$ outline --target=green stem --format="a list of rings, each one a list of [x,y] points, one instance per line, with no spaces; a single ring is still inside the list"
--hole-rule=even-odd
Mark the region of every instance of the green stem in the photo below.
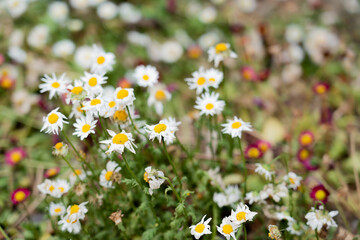
[[[247,240],[247,233],[245,223],[243,225],[244,235],[244,239]]]
[[[167,156],[167,158],[169,161],[177,178],[177,180],[180,186],[180,189],[182,189],[182,185],[181,180],[175,167],[174,163],[172,159],[168,153],[165,143],[164,139],[162,139],[163,148],[164,148],[166,156]]]
[[[65,132],[63,131],[65,130],[60,131],[62,132],[62,134],[66,140],[71,146],[73,150],[81,160],[84,160],[82,156],[80,154],[76,149],[70,140],[67,136]]]
[[[319,238],[317,230],[315,230],[315,235],[317,240],[319,240]]]
[[[131,115],[130,110],[128,106],[126,106],[126,110],[127,108],[128,115],[130,119],[131,123],[133,126],[136,132],[140,134],[141,135],[145,136],[146,138],[146,135],[140,132],[134,123],[134,122]]]
[[[216,159],[215,158],[215,152],[213,146],[213,130],[212,117],[209,118],[209,122],[210,138],[210,148],[212,156],[212,160]]]
[[[77,178],[78,180],[82,182],[82,181],[77,174],[75,170],[71,165],[69,161],[63,156],[62,157],[62,158],[67,164]]]
[[[213,215],[212,228],[212,238],[210,239],[215,240],[216,235],[217,231],[216,224],[217,226],[217,215],[216,206],[215,202],[213,202],[212,211]]]
[[[244,174],[244,181],[243,194],[243,198],[244,200],[246,195],[247,189],[247,174],[246,159],[244,155],[244,153],[242,147],[241,140],[239,137],[239,146],[241,154],[242,162],[243,160]]]
[[[0,231],[3,236],[3,238],[4,236],[6,240],[10,240],[9,236],[8,236],[2,227],[0,225]]]

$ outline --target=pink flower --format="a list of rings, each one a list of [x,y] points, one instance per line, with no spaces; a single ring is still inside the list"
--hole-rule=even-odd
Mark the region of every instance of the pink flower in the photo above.
[[[268,150],[271,149],[271,144],[268,142],[264,140],[260,140],[256,142],[255,145],[260,149],[262,153],[264,153]]]
[[[46,178],[51,178],[55,176],[60,172],[60,168],[58,167],[52,167],[54,168],[50,168],[45,171],[44,176]]]
[[[249,159],[257,159],[261,157],[262,157],[263,153],[259,147],[255,144],[251,144],[253,145],[249,145],[245,150],[245,157]]]
[[[331,195],[330,194],[325,187],[322,184],[318,185],[311,189],[310,197],[316,201],[320,201],[324,203],[326,203],[329,195]]]
[[[17,147],[7,151],[5,154],[5,162],[10,165],[14,166],[15,165],[24,158],[26,157],[26,153],[24,149],[20,147]]]
[[[300,145],[304,147],[312,145],[314,141],[314,136],[312,132],[310,131],[303,131],[300,135],[298,140],[299,140]]]
[[[22,202],[26,200],[30,194],[30,190],[29,190],[25,188],[17,188],[11,195],[11,200],[14,205],[15,205]]]
[[[319,95],[323,95],[327,93],[330,87],[331,86],[327,83],[316,83],[313,87],[314,94],[315,93]]]
[[[252,67],[248,66],[245,66],[240,70],[242,78],[247,81],[257,81],[258,79],[257,73],[256,72]]]
[[[312,151],[308,150],[310,149],[304,148],[300,148],[297,153],[297,158],[300,162],[304,164],[304,162],[310,161],[310,160],[312,156]]]

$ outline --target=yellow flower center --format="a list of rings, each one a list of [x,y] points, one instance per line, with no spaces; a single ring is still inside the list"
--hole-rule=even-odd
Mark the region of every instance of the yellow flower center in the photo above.
[[[63,142],[59,142],[55,144],[55,148],[58,150],[60,150],[63,146]]]
[[[199,224],[195,227],[195,231],[198,233],[202,233],[204,231],[205,227],[205,225],[201,223]]]
[[[77,106],[77,111],[81,113],[85,111],[83,110],[82,109],[83,106],[79,106],[78,108]]]
[[[147,182],[149,182],[148,173],[146,172],[144,172],[144,180]]]
[[[117,134],[113,137],[112,142],[115,144],[125,144],[128,140],[128,138],[126,134],[120,133],[118,134]]]
[[[117,94],[117,99],[122,99],[126,98],[129,94],[127,90],[125,89],[121,89]]]
[[[227,47],[225,43],[220,43],[216,45],[215,48],[217,54],[227,50]]]
[[[161,101],[165,99],[166,97],[166,95],[164,91],[162,90],[158,90],[155,95],[156,100]]]
[[[105,179],[108,181],[110,181],[111,177],[113,173],[112,171],[107,171],[105,175]]]
[[[79,206],[75,204],[76,205],[71,206],[70,211],[70,215],[74,213],[78,213],[79,209],[80,210]]]
[[[302,151],[301,149],[300,155],[300,159],[303,160],[307,159],[309,156],[309,151],[305,149],[303,149]]]
[[[72,93],[77,95],[82,93],[83,89],[81,86],[76,86],[78,87],[74,87],[71,91]]]
[[[241,127],[243,125],[239,122],[236,122],[232,123],[231,127],[234,129],[237,129]]]
[[[114,119],[116,120],[125,122],[126,121],[128,116],[125,110],[119,110],[115,112],[113,116]]]
[[[47,174],[50,178],[51,177],[57,174],[57,169],[53,168],[51,170],[50,168],[47,172]]]
[[[295,184],[295,182],[294,178],[289,178],[289,180],[291,184]]]
[[[20,161],[21,159],[21,154],[18,152],[14,152],[11,154],[11,158],[14,163],[16,163]]]
[[[105,57],[101,56],[97,58],[97,63],[101,65],[102,64],[105,62]]]
[[[58,187],[58,189],[59,189],[61,193],[63,193],[65,189],[62,187]]]
[[[223,233],[228,234],[232,233],[233,231],[233,229],[231,225],[229,224],[225,224],[227,225],[224,225],[222,229]]]
[[[301,141],[303,145],[307,145],[311,144],[312,140],[312,138],[310,134],[304,134],[301,139]]]
[[[199,85],[201,85],[205,84],[206,80],[204,77],[199,77],[197,81],[198,86]]]
[[[75,172],[76,175],[78,175],[82,174],[82,171],[80,169],[76,169]]]
[[[88,84],[92,87],[96,86],[97,84],[97,78],[93,77],[91,77],[88,82]]]
[[[261,143],[257,146],[264,152],[267,151],[268,147],[269,146],[265,143]]]
[[[101,100],[97,99],[93,99],[92,101],[91,99],[90,105],[93,106],[97,105],[101,103]]]
[[[61,208],[57,208],[53,210],[55,211],[54,212],[58,213],[62,211],[62,209]]]
[[[240,212],[236,214],[236,218],[238,221],[245,220],[246,220],[246,213],[244,212]]]
[[[19,191],[15,193],[14,198],[17,202],[21,202],[26,198],[26,194],[22,191]]]
[[[207,103],[209,104],[206,104],[205,108],[208,110],[209,110],[213,109],[214,105],[211,103]]]
[[[90,130],[91,126],[88,124],[84,124],[82,128],[82,132],[85,133],[86,133]]]
[[[209,81],[211,82],[215,82],[215,78],[210,78]]]
[[[316,87],[316,91],[318,94],[322,94],[326,92],[326,87],[323,85],[319,85]]]
[[[149,81],[149,76],[147,75],[143,75],[143,80],[147,81],[148,79]]]
[[[50,124],[53,124],[57,122],[59,118],[59,116],[57,114],[53,113],[49,115],[48,120]]]
[[[259,150],[256,148],[251,148],[250,150],[249,148],[248,155],[250,158],[257,158],[260,154]]]
[[[315,198],[318,200],[322,200],[321,201],[325,199],[326,197],[326,192],[323,190],[322,189],[318,190],[315,194]]]
[[[53,191],[55,188],[52,184],[49,188],[49,191],[52,192],[53,192]]]
[[[110,101],[112,102],[108,102],[110,103],[108,104],[110,108],[116,107],[114,106],[116,105],[115,101]]]
[[[12,86],[12,82],[10,78],[7,77],[5,78],[1,81],[1,86],[6,89],[10,88]]]
[[[158,133],[165,131],[167,128],[167,126],[165,124],[161,123],[157,124],[154,128],[154,130],[157,134]]]
[[[61,85],[57,82],[55,82],[50,85],[54,88],[59,88],[60,86]]]

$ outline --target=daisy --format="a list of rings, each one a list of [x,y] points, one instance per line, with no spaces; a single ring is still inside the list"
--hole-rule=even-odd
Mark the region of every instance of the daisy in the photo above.
[[[210,93],[207,92],[203,94],[199,97],[199,95],[196,100],[196,104],[193,108],[200,110],[200,115],[211,115],[211,116],[219,114],[223,111],[225,104],[225,102],[221,100],[218,100],[219,94],[214,92]]]
[[[112,138],[107,140],[101,141],[99,142],[105,144],[110,145],[109,149],[105,152],[109,154],[113,152],[113,151],[117,152],[121,154],[123,153],[125,148],[126,148],[135,154],[134,146],[135,148],[136,146],[133,142],[134,140],[131,133],[126,133],[123,129],[121,133],[117,133],[117,135],[114,131],[110,130],[107,130],[109,134]]]
[[[300,236],[304,233],[304,230],[306,230],[306,226],[302,225],[304,224],[298,223],[295,221],[289,221],[288,223],[288,227],[286,229],[290,234]]]
[[[171,99],[171,95],[169,91],[167,90],[165,85],[161,84],[157,84],[150,88],[149,90],[150,94],[147,102],[148,104],[148,106],[154,106],[155,108],[155,110],[158,115],[162,115],[163,113],[163,106],[164,102],[168,101]]]
[[[40,93],[49,92],[49,99],[52,99],[55,95],[60,96],[63,94],[67,93],[67,86],[69,82],[65,77],[65,73],[62,74],[58,80],[55,74],[56,73],[52,73],[52,77],[49,77],[49,76],[45,74],[43,78],[40,79],[45,83],[43,83],[39,85],[40,91]]]
[[[59,203],[55,203],[51,202],[50,204],[49,211],[50,215],[53,216],[60,216],[64,214],[65,212],[65,206],[63,204]]]
[[[258,213],[250,211],[248,206],[245,204],[241,203],[237,206],[236,211],[231,210],[231,213],[230,220],[236,224],[239,225],[247,221],[252,221],[254,216]]]
[[[148,65],[146,66],[142,65],[141,65],[136,67],[134,73],[134,77],[136,80],[138,85],[142,87],[151,87],[158,82],[159,76],[159,74],[157,70],[154,66]]]
[[[95,45],[94,46],[94,53],[92,61],[91,70],[94,73],[100,74],[104,73],[108,71],[112,71],[113,69],[113,64],[115,64],[115,56],[113,53],[107,52],[100,48]]]
[[[209,86],[207,80],[207,73],[202,66],[199,70],[192,73],[192,77],[190,78],[186,78],[185,80],[191,90],[196,89],[196,94],[201,94],[204,90],[207,91]]]
[[[66,180],[64,180],[60,179],[56,181],[52,181],[48,179],[45,179],[45,181],[37,186],[40,192],[46,195],[47,194],[51,196],[56,198],[60,198],[61,196],[69,191],[70,187],[70,186]]]
[[[303,131],[300,135],[298,140],[299,140],[300,145],[304,147],[311,146],[314,141],[314,134],[310,131]]]
[[[299,176],[292,172],[290,172],[286,175],[285,175],[283,179],[289,184],[288,187],[292,189],[296,190],[301,184],[302,177]]]
[[[270,170],[270,166],[266,165],[262,165],[258,163],[255,164],[256,167],[255,172],[264,177],[267,181],[271,181],[273,176],[275,175],[275,171],[268,171]]]
[[[246,122],[245,123],[242,119],[235,116],[233,120],[227,120],[227,123],[220,125],[223,127],[222,132],[225,134],[229,134],[233,138],[237,137],[241,138],[242,134],[242,131],[252,131],[252,127],[250,123]]]
[[[263,201],[259,193],[260,192],[253,191],[251,192],[246,193],[245,200],[247,200],[249,204],[257,203]]]
[[[75,116],[77,118],[79,118],[85,115],[86,111],[81,109],[85,106],[81,103],[76,103],[75,101],[72,106],[72,110],[69,116],[69,118],[71,118]]]
[[[68,145],[63,143],[64,142],[59,142],[55,144],[53,148],[53,152],[52,153],[57,156],[66,156],[68,152]]]
[[[88,212],[88,208],[87,210],[86,205],[88,202],[84,202],[78,205],[76,204],[69,206],[68,207],[66,211],[67,215],[69,215],[69,218],[75,220],[83,220],[85,218],[85,214]]]
[[[88,93],[84,88],[83,82],[79,80],[75,80],[74,85],[70,84],[67,88],[69,91],[69,92],[66,97],[66,102],[68,105],[71,101],[74,104],[78,104],[87,97]]]
[[[66,124],[69,122],[65,121],[67,119],[62,113],[58,112],[58,109],[60,108],[57,108],[53,110],[45,117],[43,117],[43,120],[44,124],[41,130],[40,129],[41,132],[45,130],[46,130],[46,133],[52,133],[58,135],[58,131],[63,129],[63,124],[66,123]]]
[[[75,185],[74,184],[76,181],[78,177],[82,182],[87,176],[88,175],[90,175],[90,172],[86,172],[81,169],[75,169],[75,172],[71,173],[71,176],[70,174],[69,178],[71,185]]]
[[[311,189],[310,197],[316,201],[320,201],[324,203],[326,203],[329,195],[330,195],[329,191],[328,191],[322,184],[318,185]]]
[[[29,190],[25,188],[19,188],[12,192],[11,196],[11,200],[14,205],[15,205],[19,203],[23,202],[27,199],[30,194],[30,190]]]
[[[155,169],[150,166],[146,168],[144,174],[144,179],[148,184],[149,182],[149,192],[151,196],[153,194],[153,190],[158,189],[160,188],[161,184],[166,180],[161,177],[164,177],[164,173]]]
[[[206,71],[206,77],[208,86],[217,89],[222,81],[223,81],[223,72],[213,68],[211,68]]]
[[[117,163],[113,161],[109,161],[106,166],[106,169],[102,170],[100,177],[100,185],[106,188],[114,188],[112,185],[112,177],[113,173],[116,173],[120,171],[121,169]]]
[[[318,210],[312,207],[310,211],[305,215],[306,220],[307,218],[307,222],[306,224],[316,231],[320,231],[325,225],[328,230],[331,227],[337,227],[337,225],[333,218],[337,215],[338,215],[338,211],[333,211],[329,212],[325,210],[323,205],[320,205]]]
[[[268,235],[271,239],[280,240],[281,238],[281,233],[277,226],[275,225],[269,225],[268,227],[268,231],[269,231]]]
[[[103,89],[101,85],[106,83],[108,78],[104,76],[105,73],[100,74],[92,73],[85,72],[84,74],[85,75],[79,78],[84,82],[85,86],[85,88],[90,95],[91,96],[97,95],[102,93]]]
[[[81,109],[86,111],[90,115],[97,116],[101,115],[98,113],[102,112],[102,111],[106,105],[104,98],[100,95],[96,97],[90,97],[90,99],[88,101],[84,102],[84,107]]]
[[[120,105],[125,106],[127,106],[132,105],[134,100],[136,99],[134,95],[134,89],[132,88],[123,88],[119,87],[115,89],[115,102]]]
[[[213,201],[217,203],[217,204],[221,209],[221,207],[230,205],[240,200],[241,194],[241,193],[238,186],[236,185],[230,185],[223,191],[225,192],[218,193],[214,193],[213,197]]]
[[[212,218],[210,218],[205,221],[204,222],[206,215],[204,215],[200,222],[195,225],[190,226],[189,228],[191,229],[191,234],[196,238],[194,239],[199,239],[202,235],[207,234],[211,234],[209,222],[210,222]]]
[[[70,215],[66,215],[62,217],[62,218],[58,223],[60,226],[61,224],[61,229],[62,231],[66,231],[70,233],[77,234],[81,231],[81,226],[80,222],[76,219],[70,219]]]
[[[6,151],[5,156],[5,162],[8,164],[13,166],[20,162],[20,161],[26,157],[26,153],[24,149],[20,147],[17,147],[10,150]]]
[[[219,43],[214,46],[210,47],[208,51],[208,61],[210,62],[214,61],[215,68],[216,67],[218,67],[219,63],[225,59],[227,57],[233,58],[237,58],[237,54],[234,52],[230,50],[230,44],[228,43]]]
[[[169,124],[169,121],[167,120],[161,120],[158,124],[154,125],[145,125],[145,130],[149,135],[149,139],[153,141],[156,137],[161,144],[162,140],[164,140],[166,144],[170,144],[174,141],[175,137],[174,133],[177,130],[177,126],[176,126],[173,125],[175,124]],[[175,127],[176,127],[176,130],[175,131]]]
[[[76,123],[73,124],[74,128],[75,126],[75,132],[72,134],[77,136],[81,139],[79,140],[83,140],[88,137],[88,135],[92,133],[93,134],[95,133],[94,129],[96,126],[97,120],[94,120],[92,116],[90,115],[89,115],[85,117],[81,117],[80,119],[76,119]]]
[[[230,217],[226,217],[222,219],[222,222],[220,226],[215,226],[217,227],[217,231],[223,235],[228,240],[230,240],[231,237],[236,240],[236,238],[235,234],[237,231],[239,227],[240,226],[236,224],[230,220]]]

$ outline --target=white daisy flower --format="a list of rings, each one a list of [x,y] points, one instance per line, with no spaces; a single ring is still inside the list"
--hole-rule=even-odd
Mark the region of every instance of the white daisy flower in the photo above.
[[[113,161],[109,161],[106,166],[106,169],[102,170],[100,177],[100,185],[106,188],[114,188],[112,185],[112,176],[114,172],[116,173],[120,171],[121,169],[121,168],[117,163]]]
[[[108,1],[106,1],[102,3],[97,7],[97,15],[101,18],[107,20],[109,20],[115,18],[118,12],[117,10],[117,6],[115,3]]]
[[[94,129],[96,126],[97,120],[94,120],[92,116],[90,115],[85,116],[87,117],[82,117],[78,119],[76,119],[76,123],[73,124],[74,128],[75,126],[75,132],[72,134],[79,137],[81,141],[88,137],[88,135],[92,133],[93,134],[95,133]]]
[[[338,211],[333,211],[329,212],[325,210],[323,205],[321,205],[318,210],[312,207],[310,211],[305,215],[306,220],[307,218],[307,222],[306,224],[311,227],[314,231],[320,231],[325,225],[328,230],[331,227],[337,227],[337,225],[333,218],[337,215],[338,215]]]
[[[52,153],[57,156],[66,156],[68,152],[68,145],[63,143],[64,142],[59,142],[54,145]]]
[[[90,97],[90,100],[84,102],[84,107],[81,109],[87,111],[87,114],[95,116],[99,116],[102,111],[105,107],[106,106],[106,102],[105,101],[101,95],[100,95],[96,97]]]
[[[213,201],[217,203],[217,204],[221,209],[223,206],[227,206],[232,204],[240,200],[241,196],[241,193],[238,186],[236,185],[230,185],[223,191],[225,192],[218,193],[214,193],[213,197]]]
[[[219,43],[214,46],[210,47],[208,51],[208,61],[210,62],[214,61],[215,68],[216,67],[218,67],[219,63],[228,57],[233,58],[237,58],[237,54],[234,52],[230,50],[230,44],[228,43]]]
[[[4,4],[3,6],[5,6],[7,10],[11,16],[11,17],[16,18],[23,14],[26,10],[28,6],[28,0],[7,0]]]
[[[247,192],[245,198],[245,199],[250,205],[254,203],[258,203],[263,201],[259,193],[255,191],[251,191],[253,192]]]
[[[206,71],[206,76],[207,82],[209,87],[212,87],[216,89],[218,88],[220,84],[223,80],[223,72],[213,68],[211,68]]]
[[[81,231],[81,226],[80,222],[76,219],[72,219],[71,220],[70,215],[66,214],[68,215],[63,216],[59,222],[58,223],[60,226],[61,224],[61,229],[62,231],[66,231],[70,233],[77,234]]]
[[[237,231],[239,227],[240,226],[236,224],[230,220],[230,217],[226,217],[222,219],[222,222],[220,226],[215,226],[217,227],[217,231],[223,235],[228,240],[230,240],[231,236],[234,240],[236,240],[236,238],[235,234]]]
[[[58,80],[55,74],[56,73],[52,73],[52,77],[49,77],[49,76],[45,74],[43,78],[40,79],[45,83],[43,83],[39,85],[40,91],[40,93],[49,92],[49,99],[52,99],[55,95],[60,96],[63,94],[67,93],[67,86],[69,83],[68,79],[66,79],[65,73],[62,74]]]
[[[69,206],[68,207],[66,211],[68,216],[69,216],[69,219],[74,220],[83,220],[85,218],[85,214],[89,211],[88,210],[85,205],[89,202],[84,202],[78,205],[76,204]]]
[[[196,89],[196,94],[201,94],[204,90],[207,91],[209,86],[207,80],[207,71],[202,67],[201,66],[199,70],[192,73],[192,77],[190,78],[186,78],[185,80],[191,90]]]
[[[255,167],[256,165],[255,172],[264,177],[267,181],[271,181],[273,176],[275,175],[275,171],[268,171],[271,169],[265,169],[267,168],[263,167],[267,165],[262,165],[258,163],[257,164],[256,162]]]
[[[150,166],[146,168],[145,169],[144,175],[144,179],[148,184],[149,182],[149,192],[151,196],[153,194],[153,190],[158,189],[159,189],[161,185],[161,184],[166,180],[160,177],[164,177],[164,173],[155,169]]]
[[[158,82],[159,77],[159,73],[155,67],[150,65],[144,66],[145,65],[141,65],[136,67],[134,73],[134,77],[136,80],[138,85],[142,87],[151,87]]]
[[[51,216],[62,216],[65,212],[65,206],[63,204],[59,203],[55,203],[51,202],[49,208],[49,212]]]
[[[74,118],[79,118],[83,116],[85,116],[86,111],[81,108],[85,107],[81,104],[77,102],[74,102],[72,106],[72,110],[69,116],[69,118],[76,117]]]
[[[279,221],[284,220],[288,220],[286,221],[291,222],[295,221],[295,219],[291,217],[289,212],[287,211],[283,211],[281,212],[276,212],[275,214],[275,218],[279,220]]]
[[[177,124],[174,125],[173,123],[169,122],[169,120],[167,119],[162,119],[158,124],[154,125],[145,125],[145,129],[146,131],[149,135],[149,139],[153,141],[156,137],[161,144],[163,138],[166,144],[170,144],[174,141],[175,137],[174,133],[177,129]]]
[[[123,129],[122,132],[117,134],[113,131],[109,130],[107,130],[109,134],[112,138],[107,140],[101,141],[99,142],[105,144],[110,145],[109,149],[105,152],[109,154],[113,152],[113,151],[117,152],[121,154],[123,153],[125,148],[126,148],[135,154],[134,146],[135,148],[136,146],[133,142],[134,140],[131,133],[126,133]]]
[[[212,218],[210,218],[205,221],[204,222],[206,215],[204,215],[200,222],[195,225],[190,226],[189,228],[191,229],[191,234],[196,238],[194,239],[199,239],[202,235],[207,234],[211,234],[209,222],[210,222]]]
[[[75,45],[72,41],[68,39],[64,39],[57,42],[53,44],[52,50],[53,54],[57,57],[64,58],[66,58],[73,54],[74,51],[76,46]]]
[[[289,234],[300,236],[304,233],[305,230],[307,230],[307,227],[302,224],[295,221],[289,221],[288,224],[288,228],[287,226],[286,230],[291,233]]]
[[[93,57],[92,62],[91,71],[94,73],[101,74],[106,72],[108,71],[112,71],[113,69],[113,64],[115,64],[115,56],[114,54],[110,52],[106,52],[102,49],[94,45],[94,59]]]
[[[262,191],[260,191],[260,196],[262,200],[264,200],[270,197],[276,202],[278,202],[282,199],[280,198],[284,198],[288,196],[288,190],[284,182],[275,186],[273,184],[269,184],[265,185]]]
[[[84,69],[87,69],[91,67],[92,61],[92,60],[95,56],[95,51],[92,47],[88,46],[79,46],[76,50],[74,56],[74,60],[76,63],[78,65]]]
[[[214,92],[210,93],[206,92],[200,96],[198,96],[196,100],[196,104],[193,108],[200,110],[200,115],[211,115],[211,116],[219,114],[223,111],[225,104],[225,102],[221,100],[218,100],[219,94]]]
[[[285,175],[283,179],[288,183],[288,187],[292,189],[296,190],[301,184],[302,177],[295,174],[296,173],[290,172],[286,175]]]
[[[69,8],[67,4],[64,2],[58,1],[54,1],[48,5],[47,12],[47,13],[51,19],[58,23],[63,23],[68,17],[69,12]]]
[[[85,88],[90,95],[91,96],[97,95],[102,93],[103,89],[101,85],[106,83],[108,78],[105,75],[104,77],[104,73],[100,74],[92,73],[85,72],[84,74],[85,75],[79,78],[85,83]]]
[[[228,118],[227,123],[221,124],[222,128],[223,126],[222,133],[231,135],[232,138],[238,137],[241,138],[243,130],[244,131],[252,131],[252,127],[250,123],[246,122],[245,123],[242,119],[235,116],[233,120],[229,119]]]
[[[69,178],[71,185],[75,185],[74,184],[78,178],[82,181],[88,176],[86,175],[90,175],[90,172],[85,172],[81,169],[75,169],[75,174],[73,171],[69,177]]]
[[[48,179],[47,179],[42,183],[37,186],[37,187],[41,193],[50,195],[51,196],[56,198],[60,198],[61,196],[69,191],[70,187],[69,183],[65,180],[60,179],[55,181],[52,181]]]
[[[254,212],[252,212],[246,204],[241,203],[237,206],[236,211],[231,210],[231,214],[230,219],[232,221],[236,224],[239,225],[247,221],[252,221],[254,216],[258,213]]]
[[[161,84],[157,84],[150,88],[149,89],[150,94],[147,102],[148,104],[148,106],[154,106],[155,108],[155,110],[158,115],[162,115],[163,113],[163,106],[164,102],[168,101],[171,99],[171,95],[169,91],[167,90],[165,85]]]
[[[70,104],[71,101],[74,104],[78,104],[82,101],[87,97],[88,93],[84,88],[84,86],[83,82],[79,80],[75,80],[74,85],[70,84],[71,85],[68,85],[67,89],[71,91],[67,93],[66,99],[66,103],[69,104]]]
[[[132,88],[123,88],[119,87],[115,89],[115,100],[117,104],[124,106],[128,106],[132,105],[135,99],[136,99],[134,95],[134,89]]]
[[[46,133],[52,133],[58,135],[59,131],[59,129],[62,130],[63,128],[63,124],[66,123],[66,124],[69,123],[65,120],[67,119],[62,113],[58,112],[58,109],[60,108],[57,108],[53,110],[45,117],[43,117],[43,120],[44,124],[41,130],[39,131],[41,132],[45,130]]]

